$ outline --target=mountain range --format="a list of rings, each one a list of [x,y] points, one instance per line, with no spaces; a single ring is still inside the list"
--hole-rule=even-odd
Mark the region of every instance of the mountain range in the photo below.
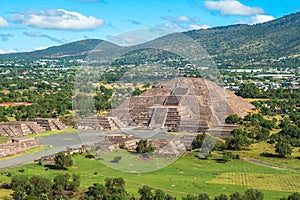
[[[252,25],[234,25],[184,32],[182,33],[192,38],[200,43],[208,53],[217,63],[221,63],[225,65],[236,65],[238,64],[251,65],[257,62],[268,62],[284,58],[284,60],[288,60],[290,65],[298,63],[300,56],[300,11],[269,22]],[[48,47],[47,49],[28,52],[5,54],[0,55],[0,60],[9,59],[28,59],[51,58],[83,58],[94,50],[103,40],[97,39],[88,39],[69,43],[59,46]],[[169,36],[176,40],[176,34],[171,34],[158,39],[158,40],[167,40]],[[118,45],[110,44],[112,48],[120,48]],[[147,43],[158,41],[156,40]]]

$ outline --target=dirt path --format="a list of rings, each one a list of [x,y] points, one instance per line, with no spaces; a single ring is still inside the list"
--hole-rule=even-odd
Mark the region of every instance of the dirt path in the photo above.
[[[294,172],[299,173],[300,173],[300,170],[293,169],[287,168],[283,166],[278,165],[266,162],[252,158],[241,158],[242,160],[253,163],[266,166],[268,167],[277,168],[285,170]]]

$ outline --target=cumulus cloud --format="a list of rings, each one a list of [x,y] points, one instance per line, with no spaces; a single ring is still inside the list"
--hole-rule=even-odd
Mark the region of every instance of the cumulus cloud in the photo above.
[[[209,25],[205,24],[199,24],[200,19],[198,18],[191,18],[187,16],[186,16],[183,15],[174,17],[170,16],[165,16],[161,18],[170,22],[172,23],[166,23],[161,26],[161,27],[169,29],[176,31],[182,31],[191,30],[204,29],[211,28]]]
[[[38,47],[34,50],[43,50],[47,48],[48,47],[42,46]]]
[[[188,26],[190,30],[194,30],[205,29],[211,28],[211,26],[207,24],[199,24],[201,25],[195,24],[189,24]]]
[[[8,23],[4,18],[0,17],[0,28],[4,27],[8,27],[10,25]]]
[[[238,21],[237,23],[242,24],[257,24],[266,22],[276,19],[273,16],[269,15],[256,15],[254,16],[253,16],[247,19]]]
[[[76,12],[69,11],[62,9],[52,10],[54,9],[46,9],[39,11],[28,11],[24,12],[16,13],[10,16],[9,20],[13,22],[22,24],[24,26],[28,26],[32,27],[48,29],[69,30],[84,30],[93,29],[101,27],[104,23],[103,19],[96,18],[92,16],[86,16],[80,13]]]
[[[205,7],[210,10],[217,11],[221,12],[221,14],[226,15],[234,15],[249,16],[259,14],[264,14],[264,10],[262,8],[258,7],[251,7],[244,5],[238,1],[236,0],[226,0],[214,1],[208,0],[206,1],[205,2]]]
[[[0,49],[0,54],[6,54],[11,53],[15,53],[18,51],[14,49],[6,50]]]
[[[2,42],[4,42],[8,41],[10,37],[13,37],[13,35],[9,33],[0,33],[0,38]]]
[[[169,16],[163,16],[162,18],[163,20],[167,20],[176,24],[185,23],[190,22],[188,21],[193,21],[198,20],[197,18],[193,19],[188,18],[190,17],[184,16],[182,16],[184,15],[175,17]]]
[[[47,38],[55,42],[61,44],[65,42],[61,40],[50,36],[45,34],[43,34],[39,32],[23,32],[24,35],[30,37],[40,37]]]

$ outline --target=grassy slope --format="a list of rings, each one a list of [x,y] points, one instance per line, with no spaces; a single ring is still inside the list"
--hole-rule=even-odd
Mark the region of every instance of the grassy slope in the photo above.
[[[282,158],[277,158],[276,156],[275,149],[274,145],[269,144],[266,142],[259,142],[261,143],[252,144],[249,149],[250,150],[237,151],[233,153],[239,154],[242,157],[253,158],[264,161],[270,163],[286,167],[287,168],[295,169],[300,170],[300,148],[293,148],[293,152],[290,158],[286,159]],[[272,157],[266,157],[259,155],[264,152],[275,155]]]
[[[128,191],[137,196],[138,188],[146,184],[154,188],[160,188],[178,197],[184,196],[188,193],[192,193],[196,194],[201,193],[209,193],[212,197],[221,193],[230,194],[238,191],[242,193],[248,188],[247,186],[227,184],[219,184],[211,183],[211,181],[229,172],[233,173],[237,173],[241,172],[249,174],[266,174],[294,176],[299,174],[249,163],[241,160],[234,160],[227,163],[219,163],[212,159],[206,160],[200,160],[192,156],[186,156],[181,158],[169,166],[160,170],[154,172],[141,174],[120,172],[107,167],[98,161],[85,158],[81,155],[74,156],[75,167],[69,168],[67,172],[72,173],[80,174],[81,178],[81,185],[84,189],[96,182],[103,182],[106,177],[123,177],[126,182],[126,187]],[[28,165],[8,170],[0,171],[0,177],[1,183],[10,181],[10,177],[5,176],[9,170],[13,175],[22,174],[17,171],[21,168],[25,169],[24,173],[30,176],[35,175],[41,175],[45,177],[53,178],[56,175],[67,171],[50,170],[45,170],[45,167],[34,164],[30,164]],[[267,200],[279,199],[279,197],[286,196],[291,193],[285,192],[273,191],[272,184],[262,187],[269,190],[262,190]],[[95,175],[93,172],[99,172]],[[0,189],[0,198],[2,192]]]

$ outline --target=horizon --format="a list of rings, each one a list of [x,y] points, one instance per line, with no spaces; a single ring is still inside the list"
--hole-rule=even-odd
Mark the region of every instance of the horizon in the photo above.
[[[18,0],[13,2],[9,1],[0,0],[1,11],[0,12],[0,37],[1,43],[0,50],[0,54],[6,53],[25,52],[44,49],[86,39],[97,39],[108,40],[112,37],[135,30],[141,30],[149,28],[164,29],[167,31],[147,39],[149,40],[154,39],[165,35],[169,33],[180,32],[240,24],[257,24],[273,20],[300,11],[300,2],[289,0],[282,6],[281,0],[275,0],[271,2],[262,1],[236,0],[200,0],[196,1],[192,0],[180,1],[160,1],[142,2],[135,0],[126,3],[125,5],[119,1],[89,0],[46,1],[40,2],[36,0],[30,0],[24,1]]]

